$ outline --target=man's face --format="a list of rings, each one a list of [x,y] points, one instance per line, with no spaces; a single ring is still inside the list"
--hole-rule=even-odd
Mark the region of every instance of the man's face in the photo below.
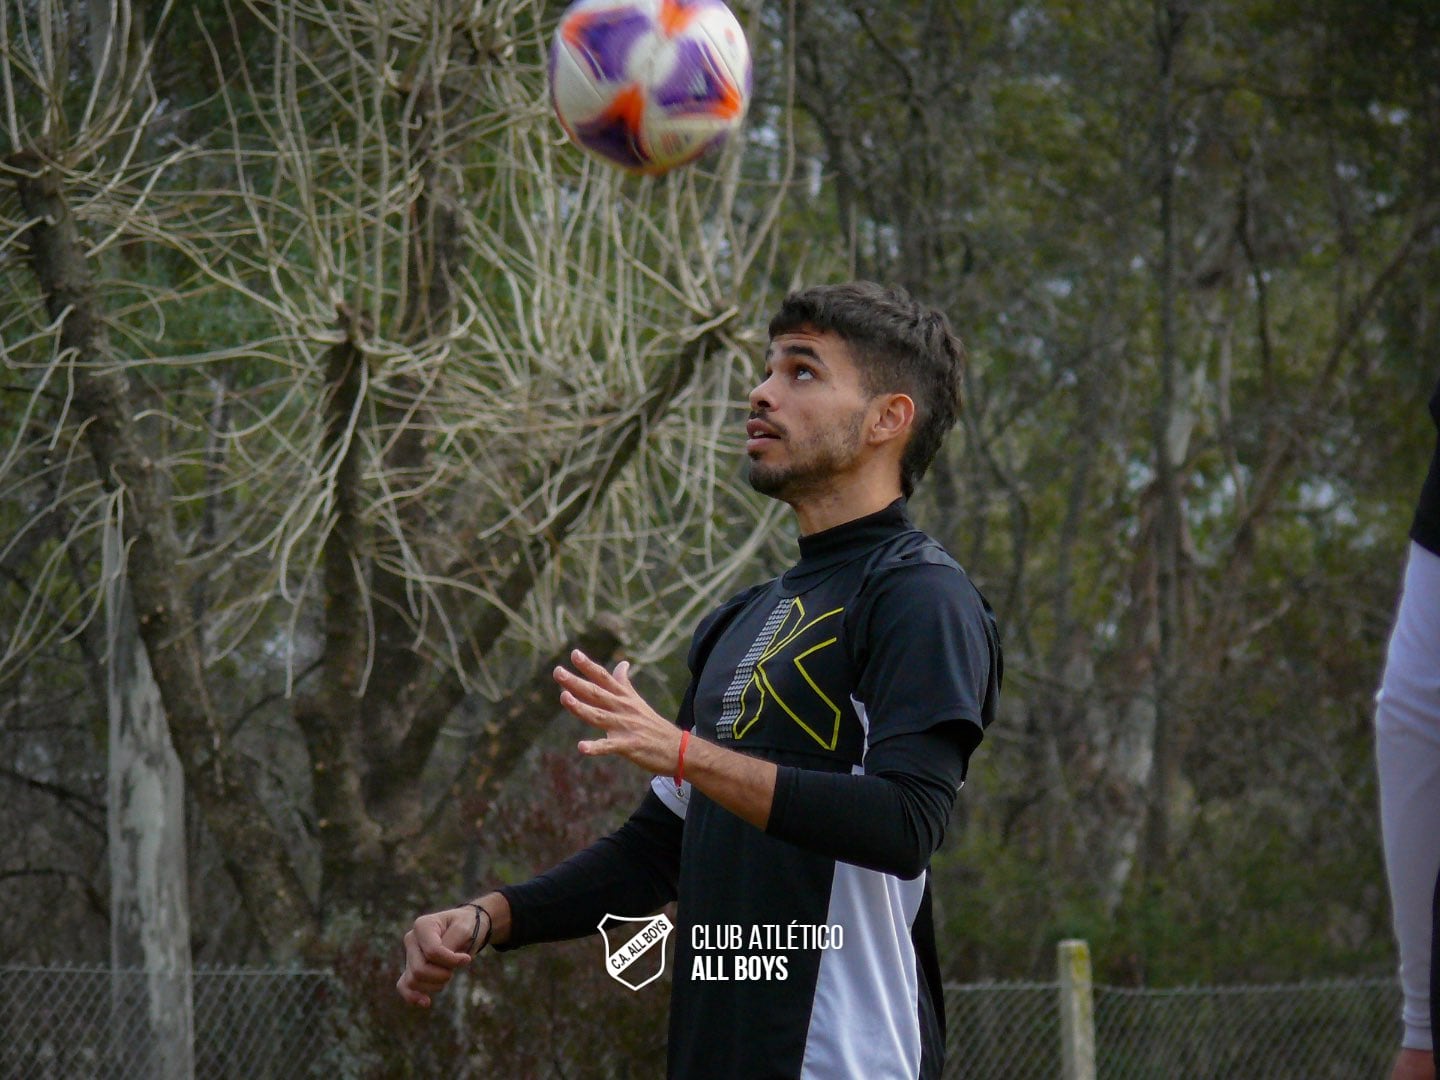
[[[856,465],[863,447],[862,435],[869,398],[863,391],[858,368],[845,341],[834,333],[803,329],[772,338],[766,356],[764,380],[749,395],[751,416],[746,428],[750,483],[758,492],[789,502],[834,490]]]

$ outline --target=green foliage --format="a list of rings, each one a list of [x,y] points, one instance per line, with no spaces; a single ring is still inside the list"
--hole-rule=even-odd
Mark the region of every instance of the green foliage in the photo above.
[[[1194,5],[1040,3],[889,6],[884,20],[870,4],[838,2],[810,7],[794,33],[809,151],[824,161],[826,182],[801,231],[828,209],[846,236],[832,246],[857,272],[899,281],[948,307],[973,356],[965,428],[916,499],[921,520],[945,537],[1000,612],[1008,668],[1001,720],[980,750],[935,876],[950,977],[1048,976],[1059,937],[1088,936],[1104,977],[1120,983],[1301,977],[1387,968],[1391,948],[1378,841],[1369,720],[1411,509],[1434,435],[1424,410],[1439,340],[1427,293],[1436,252],[1433,109],[1434,14],[1424,4],[1304,6],[1270,0]],[[1181,421],[1175,686],[1164,733],[1154,734],[1159,538],[1155,423],[1166,362],[1176,370],[1169,417]],[[1150,822],[1163,812],[1171,841],[1162,856],[1150,850]],[[1156,811],[1151,753],[1167,773],[1168,795]],[[845,53],[879,58],[863,67],[824,62]],[[1172,219],[1162,220],[1161,180],[1172,185]],[[1167,61],[1159,32],[1178,25]],[[915,33],[939,16],[945,31]]]
[[[365,1076],[420,1077],[462,1073],[488,1076],[539,1077],[579,1068],[584,1076],[618,1078],[655,1076],[664,1070],[669,974],[635,992],[606,975],[603,944],[598,934],[576,941],[502,953],[487,949],[438,996],[429,1011],[405,1006],[395,993],[398,928],[334,918],[329,933],[337,946],[335,966],[352,1000],[337,1013],[345,1022],[339,1062]],[[490,809],[483,822],[467,822],[479,879],[460,883],[442,868],[425,886],[429,897],[474,896],[497,884],[519,880],[551,866],[620,824],[640,796],[633,770],[610,759],[583,760],[572,751],[546,750],[536,756],[512,795]]]
[[[791,283],[863,275],[901,283],[948,308],[972,355],[965,422],[916,499],[916,515],[950,545],[999,610],[1008,658],[1002,717],[981,748],[935,874],[947,978],[1049,977],[1055,940],[1088,937],[1102,979],[1119,984],[1294,978],[1386,968],[1390,949],[1374,807],[1369,720],[1412,504],[1434,435],[1422,406],[1440,349],[1433,283],[1440,274],[1436,5],[1244,0],[1191,4],[1165,66],[1152,3],[810,0],[751,11],[759,85],[742,158],[661,181],[612,177],[561,143],[544,105],[544,48],[560,4],[520,5],[509,23],[484,4],[453,24],[345,5],[195,4],[164,22],[151,78],[166,108],[141,140],[150,162],[104,175],[129,129],[66,160],[85,237],[110,238],[122,208],[139,209],[96,261],[111,351],[131,376],[203,607],[215,695],[302,851],[314,844],[305,756],[285,694],[302,688],[325,621],[314,578],[330,506],[322,441],[327,350],[359,326],[375,387],[361,421],[369,568],[423,567],[403,593],[412,637],[436,671],[457,670],[494,698],[516,683],[536,654],[600,611],[624,611],[675,700],[698,581],[724,592],[752,538],[756,501],[735,482],[733,431],[757,339],[741,332],[647,439],[648,455],[598,504],[573,549],[560,550],[488,663],[449,640],[454,626],[493,598],[494,565],[437,586],[431,568],[473,568],[542,532],[569,459],[670,369],[693,319],[735,302],[751,321]],[[36,395],[39,438],[26,436],[12,402],[32,399],[56,340],[18,248],[4,258],[5,444],[25,455],[0,504],[6,558],[1,612],[54,628],[7,689],[16,717],[74,713],[64,735],[11,739],[18,756],[49,746],[66,774],[99,774],[75,739],[100,735],[94,655],[77,626],[95,606],[99,502],[80,500],[62,530],[38,515],[57,489],[94,494],[59,392]],[[374,1059],[417,1072],[453,1066],[466,1025],[492,1031],[497,1076],[542,1071],[536,1049],[611,1026],[631,1040],[605,1068],[654,1059],[662,986],[632,998],[592,963],[593,942],[487,961],[452,1019],[396,1014],[392,928],[333,926],[376,1031],[400,1032]],[[549,760],[473,843],[489,880],[522,877],[573,849],[627,808],[631,787]],[[1180,518],[1168,727],[1154,734],[1161,541],[1156,445],[1174,433]],[[419,311],[414,241],[422,194],[449,198],[460,316],[439,331]],[[416,432],[439,466],[425,477],[385,470],[396,439]],[[57,84],[58,138],[79,125],[87,88],[81,76]],[[743,268],[738,253],[761,237],[773,190],[780,229]],[[46,100],[20,93],[16,127],[37,132]],[[785,543],[762,537],[748,566],[773,571]],[[37,32],[13,4],[3,14],[12,43]],[[423,889],[442,897],[470,884],[437,869]],[[1168,825],[1165,850],[1148,849],[1146,823]],[[82,71],[80,21],[64,46]],[[639,511],[655,503],[679,508],[658,524]],[[1162,404],[1176,431],[1156,433]]]

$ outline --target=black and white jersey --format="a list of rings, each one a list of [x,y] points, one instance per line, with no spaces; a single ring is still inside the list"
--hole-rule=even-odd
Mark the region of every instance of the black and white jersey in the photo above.
[[[827,1080],[939,1077],[944,1051],[944,1015],[930,906],[928,862],[943,833],[969,754],[994,715],[1002,673],[996,622],[986,602],[953,559],[908,521],[901,501],[879,513],[800,539],[801,559],[791,570],[732,599],[702,622],[690,647],[691,680],[677,721],[697,737],[776,763],[779,773],[768,827],[760,831],[685,784],[657,776],[650,796],[620,831],[530,883],[505,889],[514,916],[512,946],[583,933],[597,910],[640,915],[678,897],[668,1073],[677,1079],[811,1077]]]
[[[745,823],[696,791],[677,791],[669,778],[656,778],[655,793],[685,820],[671,1026],[671,1074],[680,1077],[914,1077],[939,1074],[944,1019],[924,865],[907,877],[846,862],[783,837],[787,826],[779,804],[765,833]],[[977,736],[994,714],[1000,672],[998,637],[986,603],[954,560],[909,522],[898,504],[884,512],[801,540],[802,559],[791,571],[730,601],[699,628],[692,651],[692,682],[680,720],[699,737],[808,773],[864,775],[870,755],[892,741],[958,723],[956,741]],[[766,946],[789,926],[839,928],[840,947],[777,950]],[[826,815],[822,802],[798,828],[843,835],[857,824]],[[810,931],[813,944],[834,944],[835,929]],[[784,979],[764,967],[766,956],[784,958]],[[732,946],[737,925],[743,946]]]

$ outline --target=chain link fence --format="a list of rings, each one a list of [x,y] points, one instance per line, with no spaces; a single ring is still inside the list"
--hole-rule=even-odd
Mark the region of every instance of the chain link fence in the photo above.
[[[153,975],[137,970],[113,970],[107,967],[52,967],[0,966],[0,1077],[122,1078],[173,1075],[150,1036],[147,1012]],[[190,980],[193,1026],[191,1049],[194,1076],[222,1080],[263,1080],[297,1076],[295,1063],[320,1059],[328,1048],[333,1004],[340,998],[333,978],[327,972],[215,968],[194,970]]]
[[[1345,1080],[1384,1076],[1399,1044],[1400,992],[1396,980],[1379,978],[1285,985],[1146,990],[1097,987],[1095,991],[1096,1059],[1099,1076],[1144,1080],[1162,1080],[1182,1076],[1192,1078],[1265,1078],[1269,1080]]]
[[[945,989],[947,1044],[945,1080],[1012,1080],[1025,1077],[1048,1078],[1061,1076],[1061,1030],[1057,984],[1009,982],[946,985]]]
[[[1154,990],[1093,987],[1094,1072],[1086,1074],[1116,1080],[1283,1078],[1314,1080],[1383,1076],[1397,1044],[1399,991],[1394,979],[1377,978],[1267,986]],[[320,1074],[299,1065],[322,1066],[323,1075],[364,1075],[363,1063],[348,1060],[341,1033],[354,1025],[355,1014],[337,980],[327,972],[216,968],[195,970],[192,977],[194,1076],[202,1078],[277,1078]],[[148,1077],[165,1075],[146,1036],[147,973],[95,967],[0,966],[0,1077]],[[966,1080],[1048,1080],[1065,1076],[1059,983],[996,982],[946,986],[948,1055],[945,1077]],[[572,1046],[553,1075],[584,1076],[593,1057]]]
[[[1094,1072],[1078,1071],[1072,1075],[1110,1080],[1324,1080],[1385,1076],[1399,1044],[1400,990],[1392,977],[1275,985],[1167,989],[1093,988]],[[1059,983],[995,983],[947,986],[947,1080],[1048,1080],[1065,1076]]]

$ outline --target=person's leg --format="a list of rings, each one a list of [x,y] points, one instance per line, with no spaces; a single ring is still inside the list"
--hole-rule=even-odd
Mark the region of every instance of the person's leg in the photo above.
[[[1440,557],[1412,542],[1377,704],[1376,737],[1383,835],[1404,998],[1404,1047],[1429,1051],[1433,1046],[1431,977],[1440,973],[1431,963],[1437,880],[1440,876]]]

